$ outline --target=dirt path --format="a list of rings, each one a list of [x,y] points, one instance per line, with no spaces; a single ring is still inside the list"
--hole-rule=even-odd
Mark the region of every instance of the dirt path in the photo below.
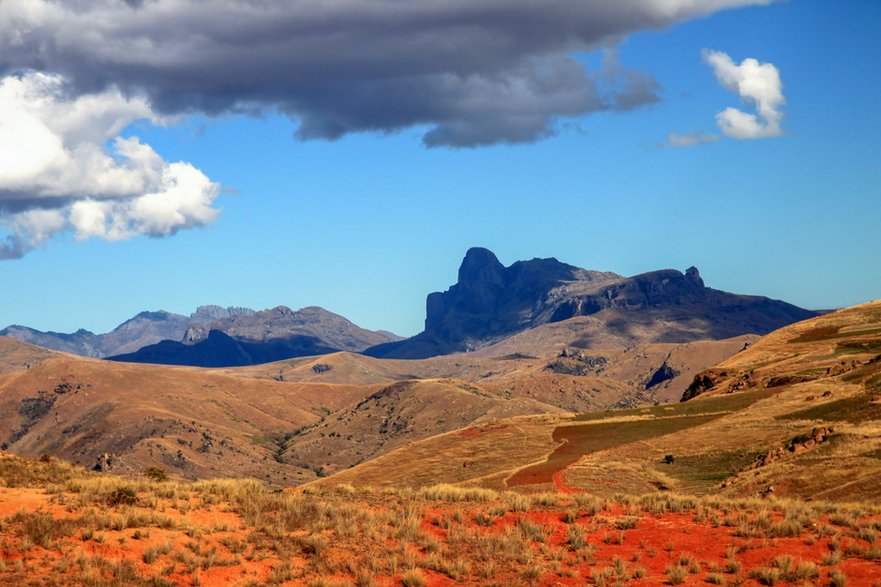
[[[525,467],[517,471],[506,480],[507,487],[556,483],[555,477],[580,459],[584,455],[611,448],[673,433],[709,422],[727,414],[726,412],[632,421],[605,422],[577,425],[555,427],[552,438],[560,443],[544,462]]]

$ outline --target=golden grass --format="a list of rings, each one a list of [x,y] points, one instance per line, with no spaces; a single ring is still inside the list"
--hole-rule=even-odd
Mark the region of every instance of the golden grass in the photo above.
[[[438,574],[457,582],[481,582],[504,575],[512,584],[531,584],[582,576],[601,586],[649,576],[657,565],[637,564],[652,559],[668,546],[658,540],[635,547],[643,528],[659,517],[678,516],[699,528],[720,528],[729,535],[730,552],[713,567],[671,542],[665,559],[672,563],[660,579],[676,585],[701,572],[710,584],[736,584],[735,578],[748,575],[761,584],[814,581],[824,576],[841,585],[835,566],[842,560],[877,566],[881,553],[877,547],[881,508],[873,504],[848,505],[775,499],[748,500],[656,494],[608,499],[582,494],[570,495],[548,493],[528,495],[448,485],[402,490],[311,487],[304,491],[278,491],[257,480],[218,480],[190,483],[97,476],[67,465],[18,459],[17,485],[45,491],[47,467],[63,473],[37,509],[0,516],[0,553],[15,548],[24,558],[0,561],[0,583],[37,577],[47,552],[56,553],[55,562],[47,572],[55,585],[76,584],[74,576],[94,585],[165,585],[185,578],[191,585],[209,581],[219,569],[235,569],[241,584],[378,585],[393,579],[403,585],[425,585]],[[824,553],[824,559],[795,558],[779,552],[757,568],[745,568],[739,551],[744,539],[768,543],[811,538]],[[131,554],[121,558],[96,556],[97,547],[111,547]]]

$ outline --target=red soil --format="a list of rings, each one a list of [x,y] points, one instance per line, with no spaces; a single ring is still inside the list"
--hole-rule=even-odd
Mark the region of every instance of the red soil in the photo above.
[[[487,580],[478,574],[484,562],[468,559],[469,554],[461,552],[462,544],[449,544],[447,526],[487,535],[504,533],[507,529],[530,524],[542,528],[542,539],[524,544],[532,562],[498,565],[492,583],[518,585],[531,582],[522,575],[529,565],[538,564],[545,574],[533,583],[545,586],[573,586],[591,583],[591,574],[616,566],[626,567],[628,586],[657,586],[668,584],[667,569],[685,557],[693,571],[686,575],[684,586],[707,585],[708,573],[721,573],[731,556],[742,566],[741,586],[758,587],[759,583],[749,576],[752,570],[769,566],[780,554],[819,565],[821,575],[812,584],[827,584],[832,567],[845,572],[848,587],[881,586],[881,562],[847,554],[849,545],[865,549],[874,546],[833,525],[844,556],[835,566],[822,566],[822,558],[831,551],[831,538],[806,528],[798,538],[742,538],[734,536],[734,528],[711,522],[713,512],[699,520],[694,512],[654,514],[615,503],[593,516],[578,507],[576,500],[562,497],[555,507],[534,506],[529,512],[498,512],[500,503],[458,503],[416,502],[423,511],[418,533],[432,536],[442,544],[441,551],[457,548],[472,569],[463,577],[452,578],[434,571],[422,570],[427,587],[486,584]],[[285,561],[291,565],[298,576],[284,585],[307,585],[317,577],[309,574],[310,554],[282,560],[267,550],[262,556],[237,558],[224,544],[225,538],[243,539],[250,531],[238,516],[219,505],[206,509],[194,508],[181,516],[197,531],[192,537],[182,529],[147,528],[148,534],[135,538],[133,529],[101,531],[101,540],[85,539],[80,533],[58,539],[49,550],[34,545],[27,553],[16,547],[21,539],[12,517],[18,511],[49,511],[58,518],[74,515],[53,503],[41,491],[1,489],[0,498],[0,563],[0,584],[7,584],[16,565],[27,564],[57,575],[44,577],[57,584],[76,584],[77,577],[48,569],[56,560],[76,558],[78,552],[111,562],[130,561],[140,576],[147,578],[174,564],[173,571],[164,576],[177,585],[192,585],[196,582],[209,586],[268,582],[273,568]],[[338,563],[357,560],[352,555],[365,547],[357,537],[329,536],[331,545],[318,557]],[[216,549],[218,564],[188,570],[185,564],[175,562],[175,555],[188,555],[194,547],[203,552]],[[569,541],[572,526],[581,527],[586,543],[593,547],[593,560],[581,563]],[[171,543],[171,551],[158,556],[150,565],[144,561],[145,549]],[[376,578],[378,586],[400,586],[401,574]],[[427,556],[414,540],[405,547],[418,563]],[[364,507],[380,512],[394,506],[365,502]],[[568,489],[561,471],[553,477],[558,489]],[[337,575],[321,578],[350,582],[352,577]],[[642,578],[630,578],[636,569],[641,569]],[[393,539],[388,547],[398,549],[402,545]],[[830,520],[819,517],[817,524],[828,524]],[[874,519],[864,518],[858,521],[865,525]],[[723,512],[715,512],[717,519],[725,519]],[[335,564],[337,569],[347,569],[347,564]],[[20,573],[14,580],[25,584]],[[723,575],[732,584],[732,574]]]

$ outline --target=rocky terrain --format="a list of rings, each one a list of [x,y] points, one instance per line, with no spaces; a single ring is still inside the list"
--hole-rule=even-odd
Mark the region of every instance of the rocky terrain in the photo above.
[[[0,444],[18,453],[34,456],[47,452],[88,467],[131,472],[146,466],[159,466],[185,478],[252,475],[284,485],[295,485],[346,468],[418,440],[464,427],[519,415],[579,412],[678,400],[694,375],[743,348],[748,339],[653,345],[588,352],[563,345],[535,355],[473,353],[420,360],[389,360],[342,352],[238,368],[207,369],[99,361],[50,352],[9,338],[0,338],[0,353],[9,376],[0,379]],[[678,374],[657,384],[652,381],[667,372],[665,364]]]
[[[431,294],[427,297],[425,330],[411,339],[374,346],[364,351],[368,355],[386,358],[420,358],[479,349],[531,328],[579,317],[591,317],[594,328],[585,332],[580,344],[583,348],[600,346],[610,336],[626,344],[665,342],[685,342],[704,339],[723,339],[745,334],[764,334],[797,321],[812,317],[817,314],[783,302],[762,297],[732,294],[706,287],[696,268],[690,268],[684,273],[673,270],[662,270],[629,277],[581,269],[550,258],[519,261],[506,268],[488,249],[474,248],[468,251],[459,270],[458,281],[445,292]]]

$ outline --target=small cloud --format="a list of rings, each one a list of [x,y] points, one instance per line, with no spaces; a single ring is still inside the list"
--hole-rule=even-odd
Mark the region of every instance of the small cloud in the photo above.
[[[783,132],[781,125],[783,115],[782,108],[785,103],[779,71],[772,63],[761,63],[753,58],[744,59],[738,66],[725,52],[704,49],[703,60],[712,67],[716,78],[724,88],[736,93],[747,103],[756,106],[756,115],[730,106],[716,115],[716,122],[724,135],[737,139],[754,139],[780,136]]]
[[[717,142],[720,138],[719,135],[696,132],[681,134],[670,132],[663,146],[670,148],[687,148],[699,145],[710,144]]]

